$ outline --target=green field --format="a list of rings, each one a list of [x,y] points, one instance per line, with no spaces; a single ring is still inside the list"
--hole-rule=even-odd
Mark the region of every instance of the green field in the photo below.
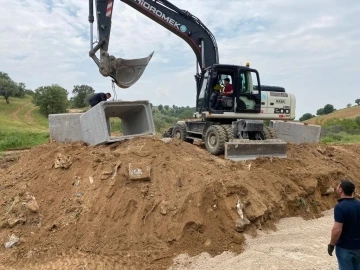
[[[0,151],[15,149],[27,148],[47,142],[49,138],[48,118],[40,114],[39,109],[32,102],[32,96],[27,96],[24,98],[10,98],[10,104],[7,104],[3,98],[0,98]]]

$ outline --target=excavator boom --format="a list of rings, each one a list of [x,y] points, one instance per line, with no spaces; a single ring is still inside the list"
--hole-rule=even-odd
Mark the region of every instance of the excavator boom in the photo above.
[[[198,66],[203,70],[207,67],[219,63],[218,49],[215,38],[208,28],[196,17],[189,12],[178,8],[168,1],[164,0],[120,0],[136,10],[164,27],[184,40],[192,49],[196,56]],[[109,55],[108,51],[111,29],[112,13],[115,0],[95,0],[98,33],[99,40],[95,47],[93,41],[94,4],[93,0],[89,0],[89,11],[90,33],[91,39],[89,55],[95,62],[98,65],[100,73],[104,76],[110,76],[120,88],[126,88],[136,83],[141,76],[152,57],[153,53],[146,57],[137,59],[128,59],[119,58]],[[100,49],[100,59],[95,55]],[[199,73],[197,77],[197,84],[200,79]]]

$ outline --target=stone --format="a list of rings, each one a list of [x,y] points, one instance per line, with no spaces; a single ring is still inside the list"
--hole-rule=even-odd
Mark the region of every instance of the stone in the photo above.
[[[243,232],[245,230],[246,226],[250,224],[250,221],[246,218],[241,219],[241,218],[237,220],[235,226],[236,224],[236,231],[239,232]]]
[[[33,199],[26,203],[25,206],[27,209],[34,213],[37,213],[39,211],[39,207],[35,198],[33,198]]]
[[[151,166],[147,164],[143,163],[129,163],[129,168],[128,166],[129,174],[129,179],[131,180],[150,181],[151,181]]]
[[[329,195],[335,192],[335,189],[332,187],[328,187],[322,191],[322,195]]]
[[[54,166],[56,168],[62,168],[67,169],[71,166],[72,162],[71,157],[69,156],[63,156],[63,155],[59,153],[56,158]]]

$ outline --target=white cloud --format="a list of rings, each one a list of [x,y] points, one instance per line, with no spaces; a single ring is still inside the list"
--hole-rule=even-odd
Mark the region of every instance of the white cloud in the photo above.
[[[195,1],[181,0],[171,1],[180,8],[187,10],[203,21],[216,37],[219,48],[220,63],[244,64],[249,60],[252,66],[260,71],[262,84],[283,86],[297,97],[297,117],[307,112],[316,113],[316,110],[328,103],[340,108],[360,97],[358,88],[357,75],[359,69],[360,23],[360,2],[356,0],[349,0],[340,4],[336,0],[300,1],[274,0],[201,0]],[[98,71],[97,66],[88,55],[89,43],[88,2],[71,0],[54,1],[38,0],[6,1],[0,0],[0,5],[7,8],[8,12],[3,12],[0,21],[0,71],[6,72],[16,81],[26,83],[27,87],[34,89],[40,86],[58,83],[71,92],[74,85],[85,84],[93,86],[98,91],[111,91],[111,79],[103,77]],[[195,106],[195,56],[190,47],[182,40],[164,28],[120,1],[115,1],[109,53],[122,58],[135,58],[144,57],[155,51],[154,56],[141,79],[130,89],[117,89],[118,98],[127,100],[148,99],[154,104],[188,106]],[[95,36],[97,32],[94,24]]]

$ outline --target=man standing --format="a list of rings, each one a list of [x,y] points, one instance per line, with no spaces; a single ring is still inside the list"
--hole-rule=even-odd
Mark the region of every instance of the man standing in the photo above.
[[[102,101],[105,101],[111,97],[111,94],[109,93],[98,93],[94,94],[91,98],[90,96],[89,103],[91,107],[94,107],[95,106]]]
[[[356,199],[352,196],[355,190],[355,186],[350,180],[342,180],[336,190],[340,197],[337,204],[334,209],[334,217],[335,221],[331,233],[331,238],[330,243],[328,246],[328,254],[331,256],[336,245],[335,252],[340,270],[360,270],[360,201]]]

